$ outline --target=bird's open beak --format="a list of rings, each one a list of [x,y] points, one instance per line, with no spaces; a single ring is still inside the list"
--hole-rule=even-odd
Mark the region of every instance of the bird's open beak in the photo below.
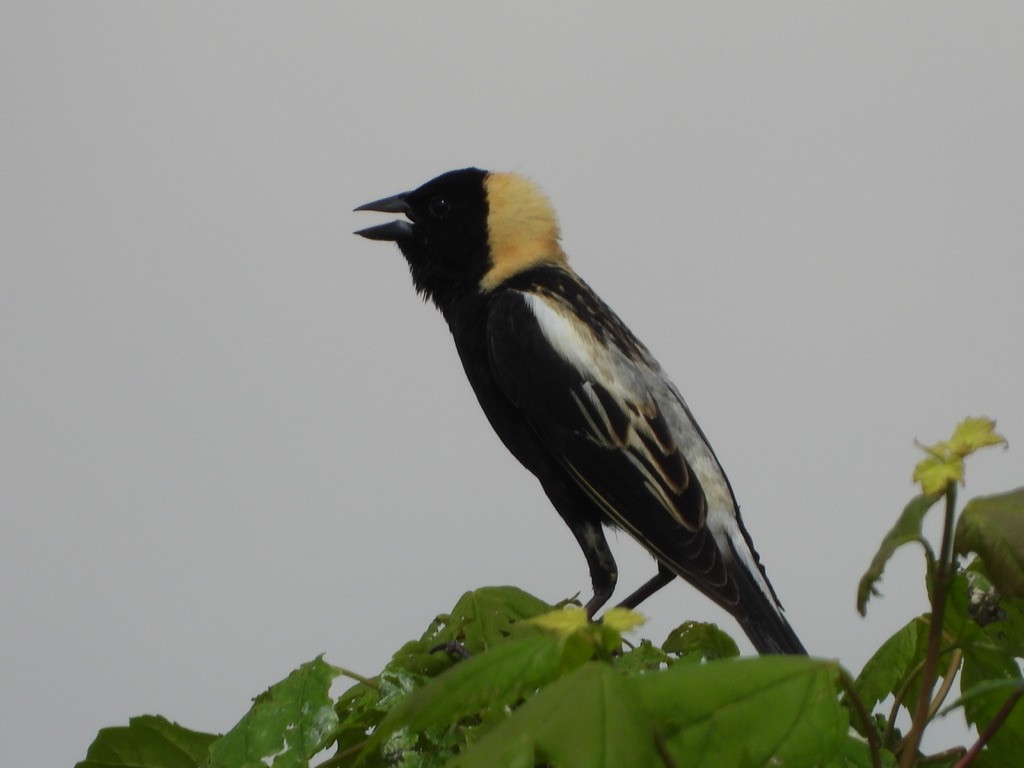
[[[353,233],[369,239],[385,241],[396,241],[410,238],[412,234],[412,222],[405,220],[397,220],[387,223],[359,230]],[[406,199],[408,193],[403,193],[364,204],[354,209],[355,212],[366,211],[392,213],[411,214],[411,208]]]

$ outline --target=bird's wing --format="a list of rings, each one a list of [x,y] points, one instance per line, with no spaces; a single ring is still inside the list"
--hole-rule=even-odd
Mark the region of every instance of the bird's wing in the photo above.
[[[494,298],[488,318],[489,363],[505,395],[517,406],[547,448],[608,517],[608,521],[628,531],[663,562],[720,603],[735,610],[738,595],[708,521],[709,495],[717,505],[723,493],[731,500],[731,490],[710,450],[681,400],[650,355],[608,309],[590,292],[585,306],[574,306],[573,296],[510,290]],[[713,463],[714,472],[701,463]]]

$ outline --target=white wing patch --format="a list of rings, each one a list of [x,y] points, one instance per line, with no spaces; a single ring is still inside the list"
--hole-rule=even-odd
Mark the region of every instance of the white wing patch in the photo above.
[[[607,371],[610,366],[610,351],[596,339],[590,329],[578,322],[573,322],[569,316],[545,299],[533,293],[522,293],[524,300],[536,318],[546,339],[562,358],[569,362],[587,378],[605,379],[601,369]]]

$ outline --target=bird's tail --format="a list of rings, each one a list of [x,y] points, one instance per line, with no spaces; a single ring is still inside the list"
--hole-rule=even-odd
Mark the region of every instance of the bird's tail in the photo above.
[[[757,616],[752,611],[750,617],[741,626],[756,649],[761,654],[793,654],[806,655],[807,651],[784,616],[770,609]]]
[[[739,604],[745,609],[746,619],[741,618],[739,623],[759,654],[794,654],[807,655],[806,650],[793,629],[783,614],[783,611],[758,561],[758,573],[754,574],[743,564],[735,563],[736,567],[731,569],[738,584],[740,595]],[[758,575],[763,579],[763,584],[758,582]]]

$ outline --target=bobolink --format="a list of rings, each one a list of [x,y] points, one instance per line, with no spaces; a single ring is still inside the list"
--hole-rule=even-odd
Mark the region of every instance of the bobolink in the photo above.
[[[585,607],[591,616],[612,597],[618,571],[601,525],[619,526],[630,534],[658,561],[658,574],[621,603],[632,608],[679,575],[735,616],[760,653],[805,653],[787,620],[743,525],[729,481],[688,406],[647,349],[566,262],[554,211],[544,194],[526,177],[471,168],[446,173],[412,191],[368,203],[355,210],[405,214],[407,218],[357,231],[364,238],[396,242],[408,263],[416,290],[436,305],[448,323],[468,379],[490,423],[509,451],[537,477],[548,497],[574,535],[587,558],[594,594]]]

